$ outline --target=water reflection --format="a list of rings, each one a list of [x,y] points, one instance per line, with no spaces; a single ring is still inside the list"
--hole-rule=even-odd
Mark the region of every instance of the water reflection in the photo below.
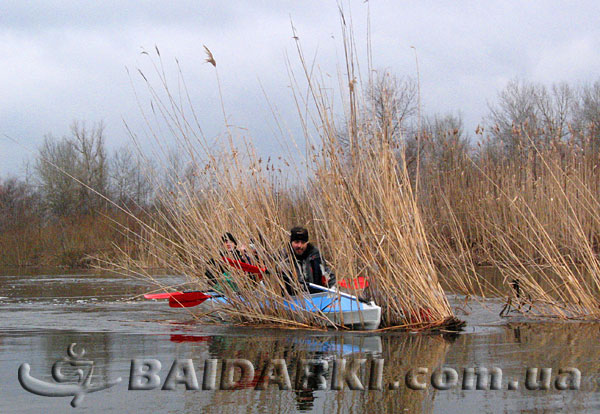
[[[47,412],[64,412],[70,402],[66,399],[41,397],[24,393],[16,382],[17,367],[23,362],[31,364],[31,375],[45,381],[52,382],[50,371],[53,364],[64,356],[69,345],[74,342],[87,350],[86,357],[94,361],[93,383],[108,382],[120,376],[124,378],[124,383],[96,394],[86,396],[84,406],[96,408],[96,403],[114,408],[123,405],[131,409],[147,409],[155,404],[178,407],[178,412],[192,413],[201,409],[210,412],[287,412],[326,411],[357,412],[390,410],[401,405],[413,412],[423,407],[432,407],[432,392],[415,392],[402,387],[398,390],[350,390],[345,382],[343,391],[332,390],[332,373],[337,360],[345,359],[350,365],[353,360],[366,359],[364,366],[357,371],[364,388],[371,386],[369,377],[374,359],[385,360],[382,379],[385,386],[402,377],[411,366],[425,366],[432,370],[441,365],[450,346],[448,341],[439,337],[400,335],[365,335],[300,332],[262,331],[242,334],[212,335],[196,335],[184,333],[175,333],[167,335],[136,335],[65,331],[58,333],[39,333],[36,339],[29,337],[9,337],[9,346],[2,346],[2,360],[11,361],[0,368],[3,378],[11,378],[11,395]],[[250,380],[235,387],[233,391],[185,391],[185,386],[180,384],[174,392],[157,389],[149,391],[127,391],[132,358],[158,359],[163,365],[159,374],[163,385],[175,360],[192,359],[197,379],[202,383],[206,360],[215,359],[219,361],[218,379],[222,374],[224,360],[231,359],[249,360],[255,370]],[[266,367],[273,360],[285,360],[293,390],[283,391],[275,384],[270,384],[264,392],[256,389],[267,377]],[[306,381],[306,390],[299,386],[299,366],[308,360],[316,364],[310,371],[316,375],[323,374],[328,388],[319,390],[315,381]],[[326,365],[318,365],[317,361],[324,361]]]
[[[237,336],[217,336],[171,335],[170,340],[179,343],[187,343],[190,347],[203,349],[202,354],[221,360],[235,358],[250,360],[256,369],[254,378],[244,387],[238,387],[236,392],[216,391],[210,394],[209,400],[203,407],[210,412],[239,413],[241,406],[252,407],[252,412],[303,412],[307,411],[326,412],[395,412],[397,407],[402,407],[411,412],[418,412],[423,407],[432,407],[433,392],[417,392],[401,387],[397,390],[387,390],[388,385],[398,380],[404,380],[404,374],[410,369],[416,367],[428,367],[431,372],[443,364],[450,342],[440,336],[415,336],[406,334],[370,335],[342,334],[320,334],[297,332],[266,331],[263,335]],[[365,387],[365,391],[350,390],[332,391],[332,376],[335,363],[341,359],[348,361],[366,359],[364,366],[359,370],[361,383]],[[281,392],[275,384],[264,391],[253,390],[265,376],[264,369],[272,359],[283,359],[287,366],[294,390]],[[301,390],[298,382],[294,384],[301,363],[306,360],[325,361],[324,365],[316,364],[314,373],[323,375],[327,379],[328,390],[318,390],[315,383],[309,385],[309,390]],[[382,381],[383,390],[367,390],[373,384],[370,378],[373,362],[381,358],[384,362]],[[189,408],[203,403],[203,396],[189,395],[188,400]]]
[[[186,313],[150,302],[130,299],[147,288],[143,283],[120,280],[112,275],[71,275],[37,276],[33,284],[24,277],[12,276],[1,278],[0,321],[0,412],[33,412],[63,413],[70,409],[70,398],[48,398],[29,394],[21,388],[17,380],[18,366],[25,361],[31,365],[31,376],[51,382],[51,366],[65,356],[68,345],[74,342],[87,350],[86,358],[95,362],[93,383],[107,382],[121,376],[124,382],[107,390],[87,395],[80,408],[96,411],[132,411],[193,413],[201,411],[234,413],[265,412],[455,412],[459,406],[461,412],[588,411],[600,406],[598,379],[600,372],[600,325],[592,323],[542,323],[517,317],[498,319],[501,301],[486,301],[491,310],[469,303],[466,332],[451,338],[440,335],[416,335],[400,333],[380,333],[324,332],[246,328],[200,324]],[[185,390],[185,384],[178,384],[173,391],[161,390],[174,361],[190,359],[201,388],[205,372],[205,360],[218,360],[217,379],[226,359],[248,360],[255,369],[253,375],[230,390]],[[581,391],[557,391],[553,385],[548,391],[525,390],[525,371],[527,367],[552,368],[552,384],[560,368],[575,367],[582,373]],[[161,361],[160,387],[149,391],[128,391],[132,358],[155,359]],[[502,372],[502,390],[461,390],[465,369],[470,367],[500,368]],[[357,372],[361,383],[368,390],[332,390],[334,364],[342,359],[348,362],[366,360]],[[298,368],[303,360],[326,362],[328,367],[321,372],[327,381],[327,390],[317,389],[315,379],[310,379],[311,389],[301,390],[297,386]],[[274,381],[263,391],[255,389],[269,377],[268,363],[277,359],[285,361],[293,390],[280,390]],[[431,385],[431,375],[438,369],[453,369],[458,375],[458,386],[445,391],[437,390]],[[406,374],[418,368],[424,368],[428,374],[420,377],[425,390],[413,390],[406,386]],[[384,360],[381,381],[383,390],[369,390],[374,363],[378,360]],[[121,294],[80,302],[78,296],[110,295]],[[507,383],[519,379],[521,386],[510,392]],[[451,297],[451,301],[464,307],[460,298]]]

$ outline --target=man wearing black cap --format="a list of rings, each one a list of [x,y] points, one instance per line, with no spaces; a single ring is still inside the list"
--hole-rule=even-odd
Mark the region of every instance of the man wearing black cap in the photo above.
[[[319,290],[310,288],[306,283],[310,283],[327,287],[332,287],[335,283],[335,277],[334,273],[330,271],[326,264],[322,259],[319,250],[312,244],[308,242],[309,238],[308,229],[301,227],[293,227],[290,232],[290,245],[291,249],[286,249],[291,252],[291,258],[295,268],[295,276],[300,284],[302,286],[311,293],[319,292]],[[286,279],[286,287],[289,294],[295,294],[293,284],[289,281],[289,276],[285,275]]]

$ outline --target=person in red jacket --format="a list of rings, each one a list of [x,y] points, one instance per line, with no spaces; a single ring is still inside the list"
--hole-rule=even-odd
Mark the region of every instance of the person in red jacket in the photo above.
[[[205,273],[210,285],[217,290],[219,289],[219,278],[224,280],[232,286],[234,286],[233,282],[230,278],[230,268],[223,259],[227,258],[247,264],[252,264],[252,260],[246,252],[245,246],[238,244],[235,238],[231,233],[227,232],[221,238],[223,248],[217,253],[220,257],[216,260],[213,258],[209,260]]]

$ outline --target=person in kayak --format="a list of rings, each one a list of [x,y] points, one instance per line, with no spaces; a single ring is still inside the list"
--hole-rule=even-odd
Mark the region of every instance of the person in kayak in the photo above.
[[[229,286],[235,290],[238,290],[231,278],[230,273],[230,268],[222,258],[229,258],[243,263],[252,264],[252,261],[250,257],[246,252],[245,246],[238,244],[234,236],[229,231],[222,236],[223,247],[218,253],[220,257],[218,260],[212,259],[208,262],[208,266],[205,273],[210,285],[217,290],[221,289],[220,283],[226,282]],[[213,271],[217,270],[223,280],[219,281],[213,272]]]
[[[282,272],[287,292],[291,295],[296,294],[295,287],[296,283],[292,283],[293,278],[297,280],[304,289],[310,293],[317,293],[322,291],[308,287],[308,283],[314,284],[326,287],[332,287],[336,281],[334,273],[328,267],[316,246],[309,242],[309,234],[307,229],[302,227],[295,227],[290,230],[290,243],[285,250],[284,255],[294,266],[294,274],[290,277],[287,271]]]

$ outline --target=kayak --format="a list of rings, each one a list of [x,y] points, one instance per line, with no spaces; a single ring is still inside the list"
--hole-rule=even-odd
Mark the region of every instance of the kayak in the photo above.
[[[313,290],[319,290],[319,293],[306,294],[293,297],[289,300],[283,302],[284,308],[292,311],[307,312],[313,312],[326,317],[330,326],[344,326],[354,329],[374,330],[379,328],[381,320],[381,308],[373,302],[369,302],[338,290],[310,283],[306,284]],[[170,307],[191,307],[200,305],[203,310],[208,311],[218,310],[228,303],[228,298],[220,292],[206,292],[194,291],[192,292],[175,292],[143,295],[148,299],[169,299]],[[243,262],[230,259],[226,257],[221,258],[231,266],[249,273],[261,275],[267,270]],[[354,283],[366,287],[367,281],[359,279]]]
[[[329,321],[329,326],[344,326],[353,329],[373,330],[379,327],[381,320],[381,308],[372,302],[368,302],[360,300],[353,296],[324,288],[322,292],[293,297],[289,300],[283,302],[283,306],[291,311],[310,312],[318,313],[324,315]],[[203,301],[200,305],[204,311],[213,311],[227,304],[228,300],[225,296],[217,295],[213,295],[210,299]]]

